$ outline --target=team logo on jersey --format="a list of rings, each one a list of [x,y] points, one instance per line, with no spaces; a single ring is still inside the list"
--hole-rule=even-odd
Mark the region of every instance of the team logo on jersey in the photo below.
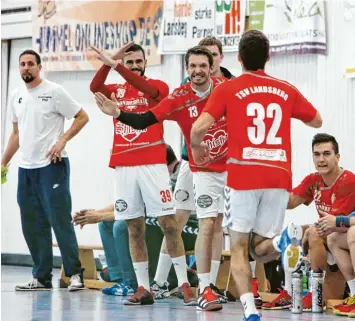
[[[123,212],[127,210],[128,206],[127,202],[121,199],[117,199],[119,200],[116,200],[115,204],[115,208],[117,212]]]
[[[212,198],[208,195],[200,195],[197,199],[196,204],[201,208],[207,208],[211,206],[213,202]]]
[[[332,193],[331,198],[331,202],[333,205],[336,199],[336,197],[335,193]]]
[[[227,149],[227,143],[226,145],[227,139],[227,134],[225,130],[224,129],[220,129],[214,132],[208,132],[205,137],[204,142],[208,144],[210,151],[211,156],[213,156],[220,155],[225,153]]]
[[[186,202],[189,198],[189,194],[188,191],[187,191],[183,189],[178,189],[175,193],[175,200],[181,203],[182,203]]]
[[[126,89],[124,88],[119,87],[116,92],[116,97],[119,98],[123,98],[125,94]]]
[[[115,134],[117,135],[121,135],[123,139],[124,139],[129,142],[133,142],[136,139],[142,134],[140,133],[146,133],[147,131],[147,129],[139,130],[137,130],[127,125],[120,122],[117,122],[115,128]]]

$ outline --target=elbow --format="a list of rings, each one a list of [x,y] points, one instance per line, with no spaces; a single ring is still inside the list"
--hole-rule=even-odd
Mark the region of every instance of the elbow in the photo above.
[[[323,121],[321,115],[320,116],[319,111],[316,116],[311,123],[312,123],[312,127],[317,128],[318,128],[322,127],[323,123]]]
[[[98,86],[93,82],[90,83],[90,87],[89,87],[91,92],[95,94],[97,92],[99,92],[99,86]]]

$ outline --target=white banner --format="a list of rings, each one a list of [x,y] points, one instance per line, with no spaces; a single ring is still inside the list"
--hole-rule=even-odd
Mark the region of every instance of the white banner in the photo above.
[[[263,31],[269,38],[272,55],[293,54],[318,53],[326,54],[327,48],[326,43],[325,12],[324,1],[320,0],[295,0],[291,1],[269,0],[265,1],[259,0],[249,0],[249,14],[248,29],[257,29]]]
[[[343,27],[344,33],[344,39],[353,39],[344,44],[344,49],[345,47],[344,53],[345,73],[346,77],[355,78],[355,43],[354,39],[355,25],[355,3],[351,3],[351,1],[345,1],[344,6],[344,29]]]
[[[215,36],[221,40],[224,51],[237,51],[240,35],[244,32],[246,1],[244,0],[164,0],[163,15],[160,32],[159,49],[159,54],[177,54],[186,53],[188,48],[198,45],[199,41],[207,36]]]

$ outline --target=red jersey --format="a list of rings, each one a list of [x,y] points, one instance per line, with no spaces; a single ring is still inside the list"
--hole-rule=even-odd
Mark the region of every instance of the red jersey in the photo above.
[[[297,89],[288,83],[269,76],[262,71],[247,72],[218,86],[209,99],[204,111],[209,113],[217,120],[225,116],[227,121],[228,145],[228,154],[227,169],[228,173],[227,186],[237,190],[246,190],[276,188],[291,190],[292,184],[291,159],[291,139],[290,134],[291,118],[296,118],[306,122],[313,120],[316,115],[317,111],[302,95]]]
[[[154,164],[166,164],[166,146],[164,142],[163,131],[163,124],[155,124],[143,130],[137,130],[114,119],[114,135],[113,146],[109,166],[113,168],[117,166],[134,166]],[[134,87],[127,83],[121,84],[113,84],[107,86],[111,93],[114,92],[118,101],[118,104],[121,110],[137,113],[142,113],[147,111],[169,94],[169,89],[166,83],[159,80],[146,79],[148,82],[158,88],[159,92],[159,96],[154,99],[147,95],[139,91]]]
[[[354,211],[355,211],[355,175],[351,172],[347,170],[343,170],[342,172],[336,180],[331,186],[326,186],[321,175],[318,173],[313,173],[305,177],[299,186],[293,189],[292,193],[306,199],[305,205],[309,205],[314,200],[317,210],[318,211],[322,211],[332,215],[348,215]]]
[[[191,82],[180,86],[171,94],[151,110],[159,122],[166,120],[172,120],[177,122],[181,129],[187,143],[187,148],[189,159],[189,164],[192,172],[199,171],[224,172],[226,169],[227,143],[226,124],[225,120],[219,120],[209,129],[204,141],[210,146],[211,154],[214,158],[212,162],[203,166],[199,166],[195,164],[191,151],[190,144],[190,135],[193,124],[200,115],[205,106],[210,95],[208,93],[203,97],[197,96],[191,86]],[[218,85],[228,79],[220,77],[213,77],[211,91]]]

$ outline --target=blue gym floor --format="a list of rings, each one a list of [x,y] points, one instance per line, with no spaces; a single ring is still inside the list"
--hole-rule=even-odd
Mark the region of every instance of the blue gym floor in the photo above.
[[[153,306],[125,306],[121,305],[122,298],[104,295],[98,290],[88,290],[70,293],[65,289],[58,289],[57,279],[59,278],[59,270],[54,271],[53,285],[57,288],[50,292],[15,292],[15,285],[27,282],[31,277],[31,269],[27,267],[2,266],[1,277],[1,320],[6,321],[94,321],[103,321],[107,320],[118,321],[136,320],[149,321],[162,321],[166,320],[173,321],[241,321],[243,317],[243,309],[239,302],[225,304],[222,311],[216,312],[197,312],[195,307],[184,307],[181,300],[172,298],[159,301]],[[262,311],[262,320],[270,321],[279,320],[293,320],[326,321],[351,320],[345,317],[337,317],[329,310],[324,314],[319,314],[304,313],[300,315],[293,315],[287,311]]]

